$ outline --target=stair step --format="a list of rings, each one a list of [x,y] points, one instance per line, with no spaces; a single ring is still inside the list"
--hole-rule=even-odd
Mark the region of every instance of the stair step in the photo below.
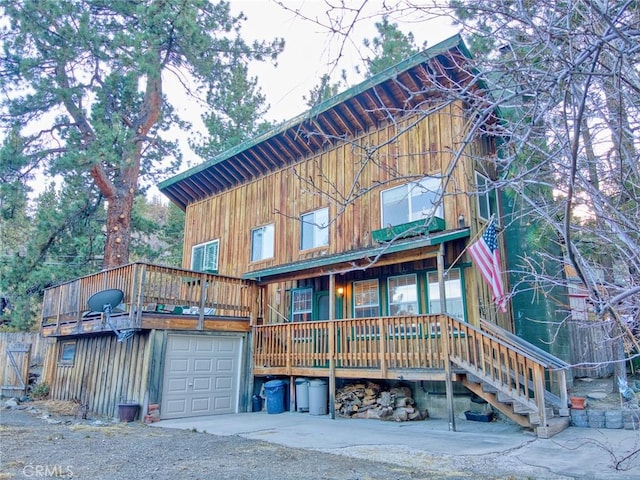
[[[494,394],[498,393],[498,389],[495,387],[485,382],[483,382],[482,385],[482,390],[487,393],[494,393]]]
[[[536,411],[528,405],[518,401],[514,401],[513,404],[513,411],[516,413],[523,415],[527,415]]]
[[[466,372],[466,379],[471,383],[477,384],[481,384],[482,383],[482,379],[479,377],[471,373]]]
[[[554,417],[547,420],[547,425],[543,426],[542,425],[535,428],[536,433],[539,438],[547,439],[564,430],[569,427],[570,423],[570,417]]]
[[[502,403],[508,404],[512,404],[516,401],[515,400],[512,396],[506,393],[502,392],[498,392],[497,395],[497,400]]]

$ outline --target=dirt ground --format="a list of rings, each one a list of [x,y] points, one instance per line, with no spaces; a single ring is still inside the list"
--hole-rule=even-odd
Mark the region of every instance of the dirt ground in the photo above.
[[[526,472],[514,461],[504,460],[499,468],[493,458],[464,459],[455,456],[423,455],[418,459],[410,458],[411,452],[386,451],[367,455],[337,455],[276,445],[235,436],[219,436],[183,430],[152,428],[142,423],[114,423],[110,420],[90,416],[84,420],[75,416],[74,405],[66,402],[41,401],[24,403],[17,409],[0,409],[0,479],[44,478],[103,479],[170,479],[297,480],[344,479],[348,480],[481,479],[521,480],[566,478],[528,468]]]
[[[621,408],[621,395],[614,386],[614,377],[608,377],[606,378],[577,378],[573,380],[573,385],[570,390],[570,396],[578,396],[586,399],[586,408],[591,408],[605,410],[613,410]],[[636,388],[640,388],[640,372],[636,372],[627,375],[627,384]]]
[[[120,423],[89,413],[86,419],[77,414],[77,406],[70,402],[48,401],[25,402],[12,410],[0,407],[0,479],[42,478],[105,479],[165,479],[270,480],[305,479],[388,480],[443,479],[530,480],[539,479],[556,480],[568,478],[552,474],[548,471],[521,465],[515,455],[489,455],[482,458],[423,454],[413,459],[411,452],[391,451],[371,453],[349,452],[339,455],[282,446],[235,436],[219,436],[183,430],[152,428],[140,422]],[[586,396],[588,408],[620,408],[620,395],[614,391],[611,379],[576,379],[570,394]],[[634,375],[630,381],[640,382],[640,376]]]

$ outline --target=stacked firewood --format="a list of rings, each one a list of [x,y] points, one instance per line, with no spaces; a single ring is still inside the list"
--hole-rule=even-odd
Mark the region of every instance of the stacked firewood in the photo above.
[[[373,382],[362,383],[349,384],[337,390],[335,398],[335,411],[339,416],[358,418],[369,418],[398,421],[422,420],[428,417],[428,412],[421,413],[415,406],[410,387],[395,387],[385,391],[382,386]]]

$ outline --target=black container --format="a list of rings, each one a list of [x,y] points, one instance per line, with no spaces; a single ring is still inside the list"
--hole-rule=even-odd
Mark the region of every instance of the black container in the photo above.
[[[119,418],[120,422],[126,422],[124,423],[132,422],[136,420],[140,406],[141,405],[135,404],[119,404],[118,407],[119,414]]]
[[[252,400],[252,411],[254,412],[258,412],[262,411],[262,399],[263,398],[258,395],[253,395]]]

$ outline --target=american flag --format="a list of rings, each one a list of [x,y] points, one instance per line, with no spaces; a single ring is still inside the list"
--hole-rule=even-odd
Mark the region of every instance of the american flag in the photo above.
[[[497,242],[496,231],[492,221],[480,239],[469,247],[469,252],[473,260],[478,267],[483,277],[489,286],[493,295],[493,299],[500,311],[505,312],[507,311],[503,284],[502,280],[500,255]]]

